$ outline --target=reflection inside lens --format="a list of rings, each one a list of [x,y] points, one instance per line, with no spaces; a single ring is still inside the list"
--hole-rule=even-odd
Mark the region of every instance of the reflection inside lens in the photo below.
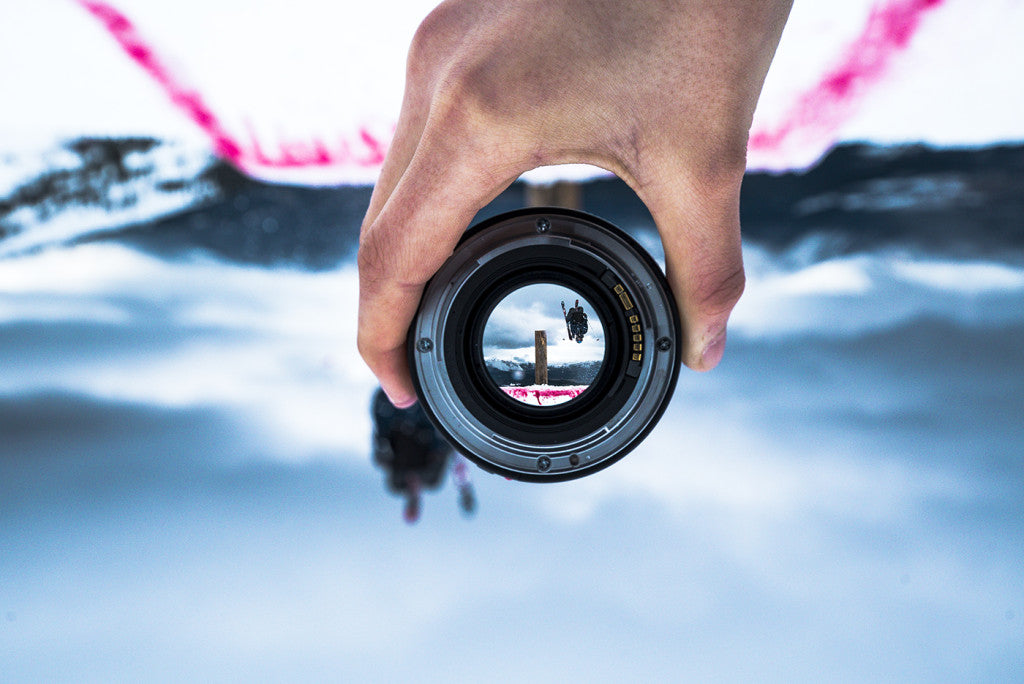
[[[571,288],[549,283],[538,283],[522,287],[505,296],[494,309],[484,327],[483,340],[484,363],[491,379],[507,395],[525,404],[547,406],[560,404],[573,400],[589,387],[599,372],[605,356],[605,337],[602,322],[590,303]]]

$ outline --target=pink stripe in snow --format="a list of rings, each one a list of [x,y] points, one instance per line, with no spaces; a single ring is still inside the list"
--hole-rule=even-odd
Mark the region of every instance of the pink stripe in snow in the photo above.
[[[289,140],[279,141],[277,153],[268,153],[260,144],[251,125],[247,125],[250,142],[244,143],[231,133],[204,99],[199,91],[189,87],[165,65],[152,45],[146,41],[127,16],[109,3],[92,0],[78,0],[79,4],[103,25],[128,56],[164,90],[172,104],[185,114],[210,140],[216,154],[245,171],[252,171],[254,167],[285,169],[352,165],[367,168],[378,168],[383,162],[390,142],[381,139],[365,128],[358,130],[358,140],[350,141],[342,138],[332,147],[317,139],[310,142]]]
[[[571,386],[573,387],[536,389],[523,387],[501,387],[502,390],[511,397],[524,402],[541,404],[545,403],[543,400],[559,399],[561,401],[567,401],[576,397],[588,388],[585,386]],[[549,401],[548,403],[559,403]]]
[[[88,0],[80,0],[80,5],[102,23],[131,59],[156,81],[167,93],[172,103],[186,114],[210,139],[217,154],[228,161],[239,163],[243,155],[241,147],[223,127],[214,113],[205,103],[199,92],[193,91],[177,80],[174,76],[161,62],[154,51],[139,34],[135,27],[126,16],[107,3]]]
[[[752,131],[748,147],[754,153],[782,150],[798,133],[822,140],[832,136],[853,111],[858,100],[870,86],[881,80],[894,57],[907,46],[919,27],[923,14],[943,4],[943,0],[893,0],[879,3],[872,9],[863,31],[844,51],[838,65],[830,70],[808,91],[799,97],[779,125],[772,129]],[[263,168],[290,169],[308,167],[351,166],[375,168],[383,162],[389,142],[377,137],[365,128],[359,129],[357,140],[339,139],[336,145],[326,145],[323,140],[303,141],[279,141],[277,153],[270,153],[261,146],[251,125],[247,125],[249,142],[245,143],[230,133],[197,90],[190,88],[169,70],[127,17],[109,3],[95,0],[77,0],[83,8],[100,21],[129,57],[154,79],[167,94],[171,102],[205,133],[219,156],[244,170]]]
[[[845,50],[837,66],[825,73],[815,86],[798,98],[780,125],[773,129],[752,132],[748,145],[750,150],[759,152],[780,149],[796,133],[814,133],[821,137],[832,136],[849,116],[865,90],[882,79],[895,56],[906,48],[919,27],[924,14],[942,4],[943,0],[897,0],[878,4],[871,11],[863,31]]]

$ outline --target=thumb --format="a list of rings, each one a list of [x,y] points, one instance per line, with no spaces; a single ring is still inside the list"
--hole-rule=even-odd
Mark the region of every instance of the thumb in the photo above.
[[[683,361],[690,368],[700,371],[710,370],[718,364],[724,353],[728,317],[744,290],[745,278],[742,260],[739,214],[739,192],[742,173],[709,182],[656,183],[644,186],[641,197],[651,212],[660,233],[665,253],[666,273],[678,307],[683,329]]]

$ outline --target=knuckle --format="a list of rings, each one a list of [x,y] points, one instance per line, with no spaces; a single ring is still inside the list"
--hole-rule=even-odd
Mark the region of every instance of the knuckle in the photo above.
[[[372,372],[376,373],[378,370],[381,351],[378,346],[374,343],[373,336],[361,331],[357,334],[357,350],[363,360]]]
[[[480,137],[489,130],[489,126],[483,125],[482,120],[486,110],[487,97],[478,79],[462,70],[458,70],[447,75],[442,83],[436,88],[431,105],[432,113],[435,122],[441,124],[449,134],[467,136]]]
[[[435,119],[456,132],[467,134],[479,138],[488,138],[495,128],[503,128],[511,121],[528,113],[519,105],[518,96],[521,86],[510,75],[506,66],[492,53],[463,53],[452,57],[439,75],[432,94],[431,109]]]
[[[417,29],[410,44],[406,67],[408,76],[424,75],[432,82],[451,69],[452,65],[460,62],[459,55],[465,52],[466,37],[471,33],[476,17],[471,7],[467,7],[465,3],[445,3],[440,4],[426,16]]]
[[[456,30],[460,22],[457,13],[451,9],[449,5],[442,4],[429,13],[418,27],[410,44],[408,56],[408,65],[411,70],[439,62],[453,46]]]
[[[701,315],[711,318],[716,318],[729,313],[740,299],[745,288],[746,277],[743,267],[741,266],[728,268],[713,272],[702,280],[695,293],[695,302]]]
[[[376,283],[388,279],[393,269],[393,260],[389,256],[388,241],[382,231],[371,228],[362,234],[357,252],[357,267],[361,283]]]
[[[361,289],[368,294],[373,294],[387,289],[412,290],[420,287],[429,280],[437,268],[435,260],[425,247],[421,250],[410,244],[396,244],[392,246],[384,246],[384,240],[371,240],[362,244],[357,253],[357,264]]]
[[[742,181],[746,168],[746,136],[714,140],[711,148],[693,168],[694,179],[704,194],[715,196],[724,193],[731,194],[737,191]]]
[[[361,331],[357,332],[357,350],[361,357],[372,369],[373,365],[372,362],[375,356],[375,351],[370,343],[368,336]]]

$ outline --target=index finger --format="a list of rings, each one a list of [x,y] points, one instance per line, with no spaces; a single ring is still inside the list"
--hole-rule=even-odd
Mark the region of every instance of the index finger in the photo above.
[[[516,177],[497,179],[480,168],[479,155],[470,155],[462,137],[428,132],[423,137],[408,167],[374,221],[362,232],[358,257],[360,284],[359,318],[357,343],[360,353],[393,404],[402,408],[415,402],[416,397],[406,358],[406,337],[426,283],[449,256],[473,216]]]

